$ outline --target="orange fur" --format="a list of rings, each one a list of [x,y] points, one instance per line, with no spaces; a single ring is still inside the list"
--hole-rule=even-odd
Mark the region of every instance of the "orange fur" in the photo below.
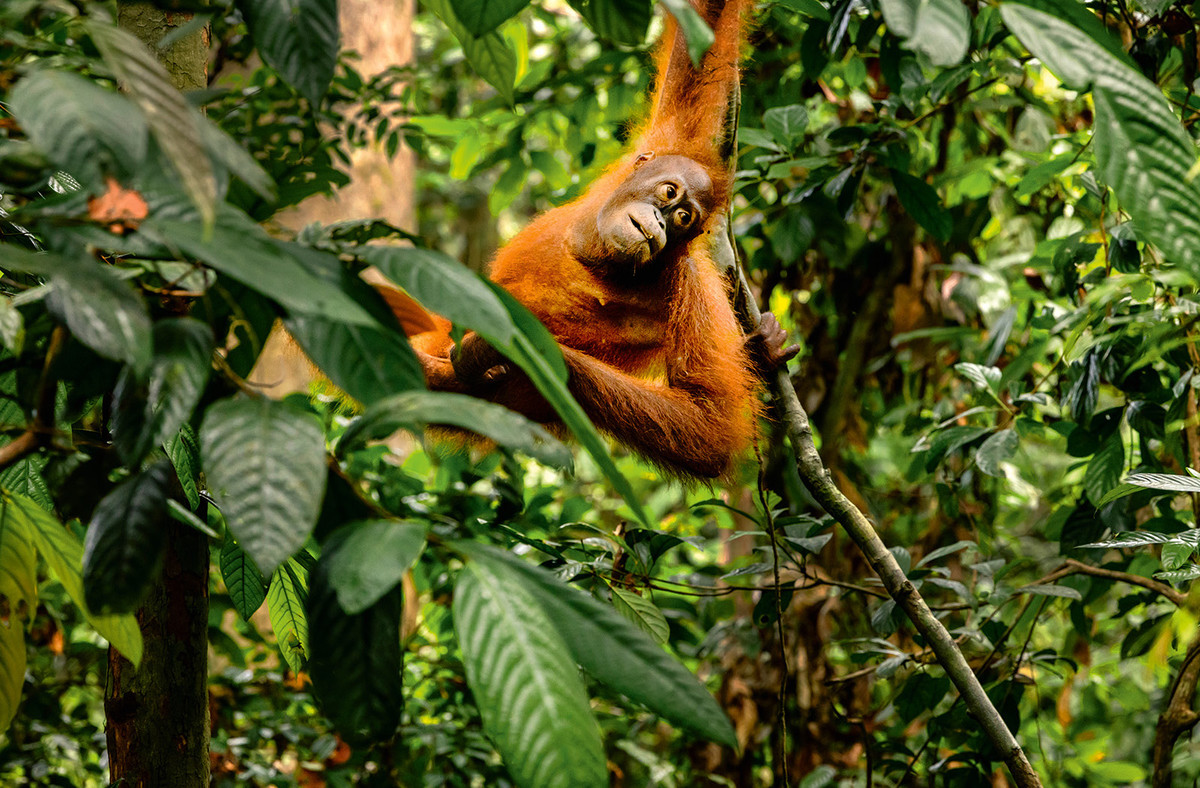
[[[731,188],[731,174],[717,149],[729,98],[738,78],[738,61],[749,1],[700,2],[700,10],[715,31],[715,42],[697,70],[690,61],[682,35],[670,17],[656,57],[658,77],[650,114],[627,153],[575,201],[542,214],[496,254],[489,275],[541,319],[562,345],[570,373],[569,387],[597,426],[657,464],[682,474],[709,477],[720,475],[753,440],[760,406],[742,332],[732,311],[725,284],[709,251]],[[615,190],[634,172],[639,154],[683,155],[702,165],[713,181],[716,206],[694,239],[662,253],[653,264],[662,267],[661,275],[630,285],[578,261],[568,249],[565,229],[596,215]],[[456,377],[448,356],[452,345],[446,330],[427,332],[413,338],[432,389],[468,390]],[[553,421],[553,414],[524,378],[507,382],[489,397],[539,420]]]

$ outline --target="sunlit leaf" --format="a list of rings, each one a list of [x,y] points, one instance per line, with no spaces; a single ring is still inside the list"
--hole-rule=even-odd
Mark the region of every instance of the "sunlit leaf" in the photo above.
[[[505,564],[472,560],[460,572],[455,588],[453,617],[468,682],[482,717],[485,731],[496,744],[512,777],[520,788],[601,788],[609,784],[598,724],[593,718],[578,670],[553,621]]]
[[[302,671],[309,658],[309,628],[306,610],[308,595],[308,575],[315,562],[305,550],[281,563],[271,577],[266,597],[270,619],[277,643],[288,666],[295,672]]]
[[[222,547],[219,562],[221,574],[235,609],[244,620],[249,621],[251,616],[259,609],[266,598],[267,584],[258,568],[232,537],[227,536]]]

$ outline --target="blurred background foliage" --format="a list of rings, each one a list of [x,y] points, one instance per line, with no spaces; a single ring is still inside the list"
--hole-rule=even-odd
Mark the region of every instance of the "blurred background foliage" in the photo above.
[[[913,580],[954,633],[1048,786],[1190,785],[1200,778],[1200,743],[1193,742],[1197,629],[1196,495],[1120,483],[1131,472],[1180,475],[1200,466],[1196,275],[1185,254],[1156,249],[1139,211],[1187,211],[1147,185],[1122,193],[1106,166],[1140,151],[1154,153],[1162,130],[1146,129],[1115,153],[1095,143],[1098,110],[1091,93],[1033,56],[998,3],[783,0],[762,4],[745,63],[734,225],[741,252],[761,296],[804,346],[794,377],[836,482],[875,522]],[[784,442],[768,427],[736,486],[686,489],[627,456],[617,460],[659,531],[638,529],[589,458],[579,453],[574,476],[507,454],[473,460],[414,443],[399,456],[383,445],[353,454],[346,469],[390,511],[406,510],[549,553],[560,576],[615,598],[637,589],[670,648],[705,680],[734,721],[741,752],[690,739],[632,704],[592,686],[614,786],[778,786],[784,769],[799,785],[1005,785],[998,760],[933,661],[847,541],[809,502]],[[351,153],[368,144],[414,151],[415,237],[476,269],[536,211],[571,199],[618,154],[648,89],[648,49],[600,41],[564,3],[531,6],[497,29],[516,59],[507,92],[481,78],[446,25],[428,8],[416,12],[414,62],[367,78],[344,52],[325,101],[297,112],[296,92],[250,53],[241,14],[229,7],[212,14],[212,85],[190,97],[251,153],[280,187],[275,204],[234,183],[229,200],[269,226],[278,210],[346,183]],[[406,600],[403,732],[390,748],[350,748],[318,713],[305,675],[280,652],[262,613],[244,621],[214,571],[210,622],[214,785],[346,786],[384,775],[406,786],[511,785],[468,694],[448,612],[452,566],[434,558],[416,564]],[[28,640],[29,666],[22,709],[0,743],[0,783],[103,786],[103,643],[48,578]],[[1196,137],[1197,6],[1188,2],[1049,2],[1060,17],[1094,21],[1096,50],[1126,52],[1130,70],[1161,89],[1190,141]],[[11,80],[29,52],[88,68],[53,4],[19,3],[3,13],[0,81]],[[307,403],[336,434],[346,417],[340,400],[319,393]],[[918,30],[906,9],[920,6],[946,12]],[[1136,106],[1101,120],[1121,129],[1137,121]],[[1085,547],[1130,531],[1142,535],[1116,547]],[[1181,244],[1200,245],[1181,222]]]

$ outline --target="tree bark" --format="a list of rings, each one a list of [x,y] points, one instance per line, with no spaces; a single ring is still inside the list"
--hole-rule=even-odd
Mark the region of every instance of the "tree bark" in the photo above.
[[[209,547],[206,536],[173,520],[169,525],[162,571],[137,615],[144,642],[144,658],[138,670],[114,649],[109,650],[110,678],[105,697],[106,731],[111,782],[132,788],[202,788],[210,782],[207,653]],[[155,51],[177,88],[184,90],[206,86],[207,30],[200,30],[163,51],[156,45],[167,32],[191,20],[191,14],[166,13],[146,4],[121,4],[117,21]]]

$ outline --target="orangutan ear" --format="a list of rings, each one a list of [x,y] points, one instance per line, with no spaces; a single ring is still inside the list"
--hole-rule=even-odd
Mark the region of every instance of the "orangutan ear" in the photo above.
[[[652,151],[640,153],[635,160],[634,165],[635,168],[651,160],[655,157],[655,153]]]

